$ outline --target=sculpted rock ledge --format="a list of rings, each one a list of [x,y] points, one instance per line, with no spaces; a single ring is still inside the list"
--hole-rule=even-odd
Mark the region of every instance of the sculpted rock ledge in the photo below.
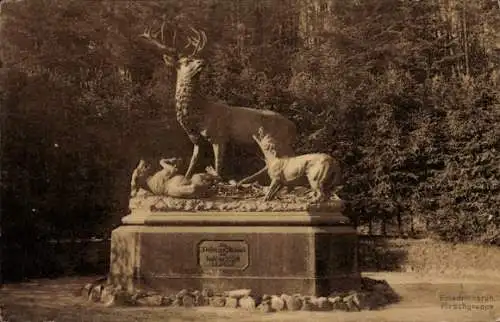
[[[130,211],[139,210],[154,212],[180,211],[191,212],[229,211],[234,212],[284,212],[303,211],[326,212],[337,212],[342,210],[344,203],[340,200],[332,200],[316,203],[312,203],[305,197],[299,197],[295,195],[283,195],[281,199],[264,202],[260,197],[252,196],[247,197],[241,196],[240,197],[234,196],[214,197],[205,199],[182,199],[165,196],[156,196],[148,194],[144,194],[131,198],[129,204]]]

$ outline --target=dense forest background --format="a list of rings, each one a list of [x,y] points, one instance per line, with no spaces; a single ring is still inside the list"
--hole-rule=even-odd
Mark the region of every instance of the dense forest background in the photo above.
[[[412,236],[423,235],[449,241],[500,245],[500,69],[500,4],[496,1],[429,0],[425,1],[399,0],[254,0],[114,1],[32,0],[4,2],[1,7],[0,52],[1,126],[1,194],[3,261],[15,271],[44,273],[37,263],[48,240],[107,237],[127,211],[130,175],[140,156],[159,154],[190,156],[191,145],[176,122],[173,104],[175,73],[164,65],[159,55],[137,38],[147,26],[158,27],[163,20],[176,27],[180,37],[191,26],[207,31],[208,44],[203,54],[209,64],[202,77],[204,95],[236,105],[273,109],[293,119],[301,132],[297,152],[329,152],[342,162],[346,181],[340,196],[349,203],[345,213],[371,234],[399,233]],[[240,152],[233,148],[231,163],[245,169],[248,164],[236,162]],[[242,174],[233,167],[231,175],[237,176]]]

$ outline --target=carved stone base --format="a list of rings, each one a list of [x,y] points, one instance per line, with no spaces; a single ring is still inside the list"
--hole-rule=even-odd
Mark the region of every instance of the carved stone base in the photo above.
[[[137,288],[151,288],[168,294],[183,289],[211,289],[216,292],[247,288],[258,294],[296,293],[323,296],[339,291],[357,289],[360,282],[360,275],[357,270],[357,237],[355,229],[350,226],[347,218],[339,214],[325,213],[310,214],[306,212],[278,213],[264,213],[250,212],[238,213],[204,212],[181,213],[169,212],[142,212],[137,210],[123,219],[124,225],[114,230],[112,234],[110,279],[113,283],[131,291]]]

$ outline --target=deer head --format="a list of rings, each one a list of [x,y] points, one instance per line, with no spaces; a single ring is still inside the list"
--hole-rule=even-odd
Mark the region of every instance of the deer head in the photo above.
[[[176,33],[174,29],[173,33],[171,46],[165,45],[165,22],[163,22],[159,31],[158,31],[153,35],[151,34],[152,28],[147,28],[140,36],[161,51],[164,63],[168,66],[175,66],[179,75],[185,75],[189,77],[193,77],[199,74],[205,65],[203,59],[194,57],[206,46],[207,38],[204,31],[199,31],[192,27],[189,28],[193,35],[187,37],[187,44],[183,47],[186,49],[192,46],[194,50],[189,54],[183,54],[175,48]],[[158,39],[158,35],[160,35],[160,39]]]

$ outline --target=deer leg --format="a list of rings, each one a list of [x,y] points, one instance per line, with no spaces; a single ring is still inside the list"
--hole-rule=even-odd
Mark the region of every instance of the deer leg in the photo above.
[[[321,189],[316,191],[315,190],[314,196],[312,200],[314,202],[320,202],[325,200],[325,194]]]
[[[198,160],[199,156],[199,146],[198,144],[194,144],[193,151],[189,166],[187,171],[185,175],[185,177],[189,179],[191,177],[193,170],[194,172],[194,167],[196,164]]]
[[[212,143],[212,146],[214,154],[214,165],[216,174],[220,177],[221,175],[222,167],[222,163],[225,150],[225,144],[223,143]]]
[[[251,180],[253,180],[259,176],[263,173],[265,173],[267,170],[268,169],[266,165],[265,167],[260,170],[257,172],[241,180],[236,184],[239,185],[246,183]]]
[[[273,199],[282,186],[277,180],[273,180],[270,185],[269,188],[269,189],[264,199],[265,201],[269,201]]]
[[[325,200],[326,194],[326,186],[327,184],[325,178],[328,174],[328,168],[323,168],[316,172],[309,172],[306,176],[309,182],[311,188],[313,192],[313,196],[312,201],[315,202],[320,202]]]

